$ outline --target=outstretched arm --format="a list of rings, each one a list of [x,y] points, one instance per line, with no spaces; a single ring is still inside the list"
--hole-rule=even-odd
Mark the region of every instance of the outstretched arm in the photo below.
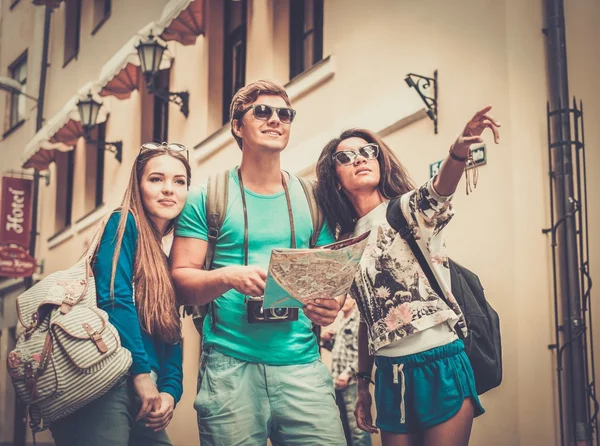
[[[444,196],[449,196],[454,193],[464,171],[467,159],[470,153],[470,145],[483,142],[482,134],[487,127],[493,132],[495,144],[499,142],[499,132],[500,123],[487,113],[493,108],[489,105],[476,113],[473,117],[467,124],[450,149],[449,154],[442,166],[433,186],[439,195]]]

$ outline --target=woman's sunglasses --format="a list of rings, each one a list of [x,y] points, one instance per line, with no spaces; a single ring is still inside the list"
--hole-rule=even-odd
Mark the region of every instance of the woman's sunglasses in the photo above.
[[[259,120],[268,121],[272,116],[275,111],[279,119],[283,124],[291,124],[293,121],[296,114],[296,111],[290,108],[282,107],[282,108],[261,104],[256,104],[250,106],[245,109],[239,111],[234,115],[234,119],[242,119],[245,113],[252,109],[254,117]]]
[[[160,143],[151,142],[143,144],[140,148],[140,154],[145,151],[149,150],[166,149],[175,152],[186,152],[187,161],[189,162],[189,152],[186,146],[182,144],[176,143],[170,143],[164,142]]]
[[[337,152],[332,154],[332,158],[336,161],[342,166],[346,166],[350,165],[354,163],[358,155],[359,155],[368,160],[377,159],[379,152],[379,148],[377,144],[372,143],[364,145],[358,149],[358,152],[354,150],[346,150]]]

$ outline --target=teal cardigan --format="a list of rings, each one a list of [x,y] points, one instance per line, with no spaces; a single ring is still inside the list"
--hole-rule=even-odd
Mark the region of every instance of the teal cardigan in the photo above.
[[[183,392],[182,353],[181,343],[173,344],[166,343],[146,332],[140,325],[134,300],[132,282],[138,233],[134,217],[129,213],[116,268],[114,286],[114,300],[110,296],[110,282],[117,229],[121,212],[114,212],[105,227],[93,267],[96,284],[98,307],[107,312],[110,321],[119,332],[122,345],[131,352],[133,361],[130,370],[132,375],[155,371],[158,376],[157,386],[159,391],[171,394],[177,404]]]

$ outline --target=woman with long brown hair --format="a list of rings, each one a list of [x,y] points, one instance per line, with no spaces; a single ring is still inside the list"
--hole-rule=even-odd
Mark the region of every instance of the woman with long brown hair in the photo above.
[[[374,133],[365,129],[351,129],[329,142],[323,150],[317,164],[317,197],[330,226],[342,234],[349,233],[355,236],[370,230],[370,236],[351,290],[361,314],[358,336],[359,372],[355,374],[358,384],[355,414],[358,426],[368,432],[375,433],[381,429],[383,446],[467,446],[473,419],[484,412],[475,389],[473,371],[457,331],[467,336],[463,314],[450,291],[448,260],[443,239],[443,230],[454,214],[450,202],[469,159],[471,144],[483,142],[482,132],[489,127],[498,143],[498,124],[489,114],[489,106],[476,113],[453,144],[439,174],[417,189],[393,151]],[[425,255],[430,258],[446,299],[441,298],[431,285],[409,245],[387,221],[388,204],[398,206],[421,244]],[[377,411],[376,426],[371,419],[371,395],[369,390],[373,361],[377,367],[374,393]]]
[[[172,419],[174,407],[182,395],[182,365],[181,328],[174,289],[162,245],[163,237],[172,231],[174,222],[185,204],[191,175],[188,159],[182,154],[188,150],[180,144],[148,143],[142,146],[132,168],[129,183],[120,207],[112,213],[104,227],[93,265],[99,307],[108,313],[110,321],[118,330],[123,346],[131,352],[133,360],[129,375],[104,395],[67,417],[56,422],[51,428],[57,446],[70,445],[172,445],[164,430]]]

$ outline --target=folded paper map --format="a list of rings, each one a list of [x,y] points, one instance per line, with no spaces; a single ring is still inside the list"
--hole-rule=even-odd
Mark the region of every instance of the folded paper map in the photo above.
[[[369,231],[360,236],[312,249],[272,249],[264,297],[264,308],[284,308],[303,307],[308,301],[320,298],[333,298],[347,293],[352,285],[358,266],[366,245]]]

